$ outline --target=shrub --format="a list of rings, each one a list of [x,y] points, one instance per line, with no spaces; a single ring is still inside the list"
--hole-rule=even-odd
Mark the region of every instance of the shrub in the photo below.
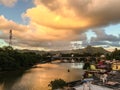
[[[66,84],[66,82],[64,80],[60,79],[56,79],[52,81],[51,81],[49,85],[47,86],[49,86],[53,89],[52,90],[60,88],[63,88]]]

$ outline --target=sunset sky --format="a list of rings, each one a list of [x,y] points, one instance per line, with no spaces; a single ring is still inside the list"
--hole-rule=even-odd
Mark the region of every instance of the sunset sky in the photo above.
[[[14,48],[25,49],[49,50],[62,50],[80,48],[86,47],[88,45],[97,46],[101,46],[109,50],[111,50],[117,47],[118,49],[120,46],[120,0],[0,0],[0,46],[8,45],[9,41],[9,30],[12,29],[13,33],[13,40],[12,40]]]

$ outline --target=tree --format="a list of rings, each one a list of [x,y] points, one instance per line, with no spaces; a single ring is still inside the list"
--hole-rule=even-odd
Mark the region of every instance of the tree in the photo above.
[[[47,85],[52,88],[52,90],[60,88],[63,88],[66,84],[66,82],[64,80],[60,79],[56,79],[52,81],[51,80],[50,84]]]
[[[4,48],[0,48],[0,71],[16,70],[22,68],[31,67],[36,64],[40,62],[41,58],[41,55],[37,54],[34,52],[23,52],[16,50],[15,50],[11,47],[2,47]]]
[[[116,47],[115,49],[111,54],[111,58],[113,59],[120,60],[120,49],[119,51]]]

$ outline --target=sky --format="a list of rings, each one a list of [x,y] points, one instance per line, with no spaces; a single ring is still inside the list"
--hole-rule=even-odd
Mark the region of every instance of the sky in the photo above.
[[[0,47],[9,45],[9,32],[11,28],[13,36],[12,41],[12,46],[15,48],[22,49],[43,50],[63,50],[74,49],[83,48],[89,45],[91,45],[97,47],[103,47],[108,50],[113,50],[116,48],[120,48],[120,4],[119,6],[120,0],[67,0],[0,0]]]

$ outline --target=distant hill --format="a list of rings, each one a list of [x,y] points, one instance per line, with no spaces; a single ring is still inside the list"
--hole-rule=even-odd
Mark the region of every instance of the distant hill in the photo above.
[[[23,50],[18,50],[21,52],[34,52],[38,54],[50,53],[54,54],[59,53],[67,54],[72,53],[80,53],[78,54],[89,53],[93,54],[98,53],[104,53],[102,54],[110,53],[110,52],[101,47],[93,47],[89,45],[89,46],[86,47],[82,49],[66,50],[56,51],[46,51],[32,50],[25,49]]]
[[[86,47],[82,49],[69,50],[55,51],[49,51],[54,54],[55,53],[65,53],[63,54],[72,53],[80,53],[78,54],[89,53],[93,54],[98,53],[104,53],[102,54],[110,53],[110,52],[101,47],[93,47],[89,45],[89,46]]]
[[[92,54],[97,53],[108,53],[110,52],[101,47],[93,47],[89,45],[88,47],[87,45],[87,47],[83,49],[83,53],[94,53]]]

